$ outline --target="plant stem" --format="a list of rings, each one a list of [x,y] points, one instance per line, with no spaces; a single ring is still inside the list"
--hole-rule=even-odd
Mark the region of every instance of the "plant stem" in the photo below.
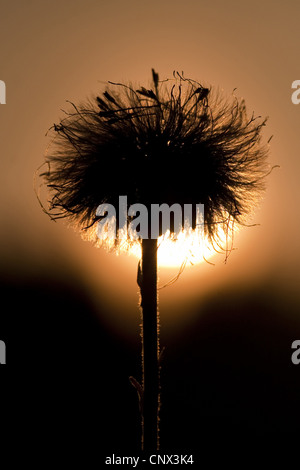
[[[159,447],[158,424],[159,398],[159,373],[158,362],[159,348],[158,325],[157,292],[157,239],[143,239],[142,244],[142,281],[141,285],[142,309],[142,329],[143,347],[142,351],[143,363],[143,409],[142,424],[143,430],[142,443],[142,447],[145,452],[157,451]]]

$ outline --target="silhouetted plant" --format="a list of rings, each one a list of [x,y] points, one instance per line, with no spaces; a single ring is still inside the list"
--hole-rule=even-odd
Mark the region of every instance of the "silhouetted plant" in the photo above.
[[[52,218],[68,218],[84,234],[91,233],[96,237],[95,225],[97,221],[96,210],[101,203],[108,203],[118,208],[119,195],[127,195],[129,205],[142,202],[149,209],[151,204],[204,204],[204,233],[214,246],[220,246],[219,226],[226,232],[235,225],[244,225],[265,189],[265,177],[268,172],[267,159],[268,147],[261,144],[261,130],[267,120],[247,116],[244,102],[233,95],[230,99],[223,98],[220,93],[178,73],[173,73],[173,79],[160,81],[157,73],[152,69],[152,85],[145,87],[110,82],[104,92],[83,104],[73,104],[60,123],[53,126],[55,138],[46,159],[48,170],[41,175],[52,194],[48,211]],[[138,281],[141,291],[143,314],[143,349],[144,353],[143,386],[133,379],[143,405],[144,429],[144,448],[149,451],[157,447],[158,368],[157,301],[157,281],[156,264],[157,240],[139,240],[142,245],[142,263],[139,267]],[[119,238],[115,238],[113,247],[118,248]]]
[[[212,240],[220,223],[226,226],[230,220],[242,225],[246,221],[265,185],[267,147],[260,145],[262,127],[266,121],[253,116],[247,117],[244,101],[234,97],[228,102],[216,92],[178,74],[174,80],[160,82],[157,75],[153,70],[153,87],[148,89],[141,87],[135,91],[132,85],[111,84],[103,95],[78,106],[72,104],[73,108],[61,122],[53,126],[56,135],[55,150],[48,154],[49,171],[42,175],[53,194],[50,208],[53,218],[68,217],[82,229],[91,226],[96,220],[96,208],[105,201],[117,207],[119,195],[127,195],[129,205],[139,202],[147,205],[155,203],[187,203],[196,204],[202,202],[205,208],[205,232]]]

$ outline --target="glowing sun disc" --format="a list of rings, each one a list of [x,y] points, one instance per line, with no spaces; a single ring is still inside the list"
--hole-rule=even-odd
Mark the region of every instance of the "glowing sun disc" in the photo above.
[[[227,257],[232,249],[233,229],[224,231],[220,225],[215,237],[216,242],[213,244],[205,237],[202,230],[183,230],[175,237],[168,231],[162,236],[158,238],[157,263],[159,267],[179,267],[183,265],[190,266],[207,261],[217,253],[223,253]],[[117,254],[126,253],[140,259],[142,258],[141,244],[140,240],[133,240],[121,235],[116,246],[115,241],[107,232],[107,238],[99,240],[96,234],[96,228],[93,227],[89,234],[85,234],[84,238],[88,240],[96,240],[96,246],[103,247],[108,251],[113,251]],[[234,233],[238,229],[234,227]]]
[[[180,267],[184,262],[188,267],[208,260],[216,254],[216,250],[206,238],[200,237],[196,231],[192,231],[188,234],[181,232],[176,239],[171,238],[169,232],[158,238],[158,243],[157,262],[159,267]],[[130,255],[133,255],[140,259],[141,257],[141,245],[137,243],[127,248]],[[228,245],[228,234],[226,235],[222,230],[218,234],[218,238],[222,246],[220,250],[226,252],[226,248]]]

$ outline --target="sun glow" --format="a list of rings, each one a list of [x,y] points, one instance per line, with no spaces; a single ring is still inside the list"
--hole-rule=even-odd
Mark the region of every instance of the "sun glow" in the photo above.
[[[231,238],[221,230],[218,233],[219,244],[212,245],[207,238],[200,237],[196,230],[189,233],[183,231],[175,238],[171,236],[169,232],[158,238],[158,243],[157,262],[159,267],[179,267],[183,265],[190,266],[201,263],[210,259],[218,252],[224,253],[226,257],[231,250]],[[121,253],[125,251],[139,259],[141,258],[141,247],[140,243],[135,243],[125,248],[125,245],[120,251]]]
[[[162,237],[158,240],[158,251],[157,253],[159,266],[174,267],[180,266],[184,263],[188,266],[200,263],[212,257],[215,253],[215,252],[206,239],[200,238],[195,231],[187,235],[183,231],[179,234],[176,240],[174,240],[168,236]]]
[[[157,264],[161,267],[179,267],[183,265],[190,266],[201,263],[204,261],[208,262],[217,253],[222,253],[227,257],[232,250],[233,238],[233,229],[229,230],[228,224],[226,232],[220,224],[215,237],[215,242],[213,243],[204,236],[203,227],[195,230],[182,230],[178,235],[170,234],[169,230],[162,236],[158,238]],[[106,235],[99,239],[94,226],[93,229],[89,231],[89,235],[85,234],[84,238],[96,242],[96,246],[103,247],[108,251],[112,251],[118,254],[126,253],[135,257],[141,260],[142,255],[141,244],[140,240],[129,239],[128,234],[120,232],[116,244],[116,239],[110,236],[110,232],[105,230]],[[234,232],[237,231],[235,226]]]

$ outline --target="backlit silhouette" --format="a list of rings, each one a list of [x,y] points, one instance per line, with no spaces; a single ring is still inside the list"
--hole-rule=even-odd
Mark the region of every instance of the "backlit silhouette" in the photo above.
[[[147,87],[118,83],[109,83],[106,90],[86,103],[77,105],[70,103],[70,109],[61,121],[52,128],[55,138],[46,159],[48,169],[42,175],[51,195],[50,207],[46,210],[53,219],[67,218],[87,237],[113,250],[129,249],[135,244],[141,245],[141,259],[138,265],[138,284],[140,288],[143,325],[143,375],[141,385],[135,377],[130,379],[138,392],[143,425],[143,449],[151,452],[158,448],[159,374],[159,354],[157,295],[157,239],[123,240],[120,232],[113,240],[97,240],[97,207],[106,202],[117,208],[120,195],[127,195],[128,205],[143,203],[150,210],[152,204],[193,204],[204,204],[203,232],[208,243],[217,250],[221,249],[230,250],[219,233],[228,234],[237,226],[244,225],[247,221],[265,188],[265,177],[268,173],[267,162],[267,147],[261,144],[261,130],[267,121],[247,116],[244,102],[233,96],[226,100],[212,89],[186,77],[182,74],[174,73],[172,79],[160,81],[157,73],[152,69],[152,84]],[[197,231],[196,218],[194,214],[190,230]],[[167,236],[172,237],[172,224]],[[160,236],[166,235],[161,228]]]

